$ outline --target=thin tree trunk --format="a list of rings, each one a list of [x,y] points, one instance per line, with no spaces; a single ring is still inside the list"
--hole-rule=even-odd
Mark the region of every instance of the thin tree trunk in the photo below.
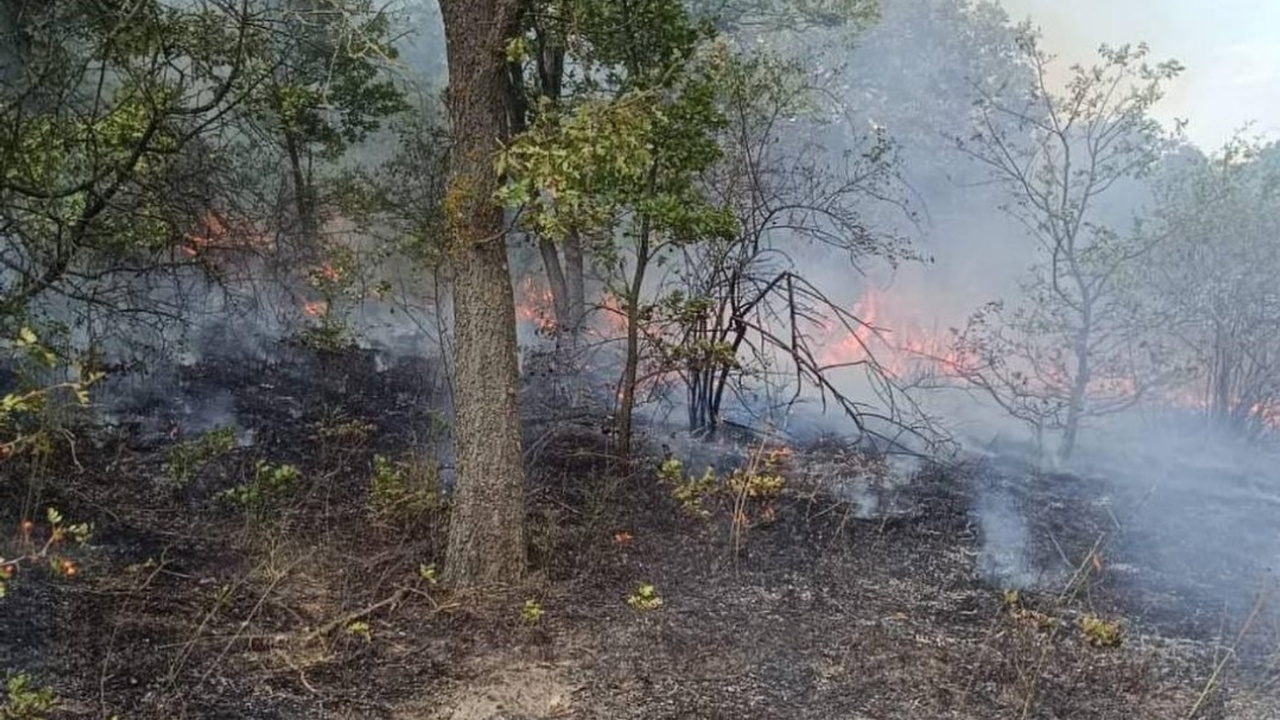
[[[29,44],[26,33],[22,26],[22,22],[25,6],[24,0],[0,0],[0,87],[15,98],[20,90],[19,85],[24,72],[24,64],[29,54]]]
[[[544,238],[539,239],[538,245],[551,292],[557,328],[557,349],[572,352],[577,349],[586,314],[585,297],[584,257],[580,239],[576,233],[572,233],[558,245],[554,241]]]
[[[567,330],[571,347],[576,348],[582,331],[586,313],[584,255],[581,238],[576,232],[571,232],[563,243],[564,270],[567,293]]]
[[[302,149],[295,134],[289,130],[285,130],[284,135],[286,150],[288,156],[294,192],[295,210],[298,216],[304,247],[309,250],[317,249],[320,233],[320,226],[314,189],[309,172],[303,166]]]
[[[569,329],[569,296],[565,273],[560,260],[559,251],[554,241],[541,236],[538,240],[538,245],[552,296],[553,307],[555,314],[557,337]]]
[[[640,300],[645,274],[649,260],[650,222],[647,216],[641,222],[636,254],[636,265],[631,282],[627,289],[628,297],[624,298],[627,329],[624,370],[622,380],[617,423],[618,449],[620,457],[629,458],[632,450],[634,408],[636,401],[639,349]]]
[[[1091,366],[1088,348],[1090,335],[1087,329],[1081,333],[1076,346],[1077,369],[1070,393],[1068,412],[1064,430],[1063,442],[1059,450],[1059,460],[1063,462],[1069,460],[1074,451],[1078,436],[1079,428],[1084,411],[1088,386],[1091,381]]]
[[[454,275],[454,309],[456,352],[456,452],[457,482],[453,500],[445,574],[451,583],[464,587],[518,580],[525,571],[525,484],[517,400],[518,371],[514,298],[508,266],[503,212],[493,198],[500,182],[492,163],[500,142],[508,137],[508,82],[504,52],[507,39],[514,33],[514,4],[508,0],[441,0],[449,68],[449,111],[454,140],[445,202]]]
[[[641,217],[636,243],[636,266],[627,290],[628,297],[624,298],[627,329],[624,372],[621,381],[621,390],[617,423],[619,454],[624,458],[630,458],[633,442],[633,417],[636,398],[639,352],[640,303],[646,271],[650,261],[652,224],[651,217],[646,214]],[[654,193],[657,184],[659,166],[656,158],[650,164],[647,183],[648,194]]]

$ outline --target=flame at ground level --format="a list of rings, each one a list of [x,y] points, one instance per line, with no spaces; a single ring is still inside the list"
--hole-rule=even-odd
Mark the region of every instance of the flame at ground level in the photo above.
[[[908,298],[900,301],[872,288],[848,308],[848,312],[864,324],[851,329],[841,324],[829,322],[823,326],[824,335],[818,339],[823,351],[817,356],[825,366],[835,368],[873,360],[891,379],[908,381],[924,377],[947,378],[962,382],[980,368],[978,358],[967,356],[957,345],[955,332],[928,331],[915,312],[894,312],[897,307],[914,307]],[[1204,389],[1195,387],[1194,380],[1184,384],[1165,388],[1150,394],[1151,402],[1168,407],[1205,413],[1212,409]],[[1089,396],[1120,404],[1138,394],[1140,385],[1133,377],[1097,377],[1089,385]],[[1270,430],[1280,430],[1280,402],[1252,404],[1245,415]],[[1064,393],[1071,383],[1065,373],[1048,368],[1040,370],[1057,392]]]
[[[908,384],[930,378],[960,386],[979,369],[979,360],[958,348],[955,331],[931,329],[921,318],[927,313],[909,310],[920,305],[909,298],[898,298],[877,289],[870,289],[847,308],[845,320],[827,318],[810,331],[815,361],[828,372],[873,362],[890,379]],[[546,283],[531,276],[517,283],[515,297],[517,322],[545,335],[556,331],[553,293]],[[599,340],[615,340],[626,336],[626,318],[619,298],[606,294],[587,330]],[[1211,407],[1202,390],[1189,383],[1152,394],[1151,401],[1167,407],[1206,413]],[[1135,395],[1138,385],[1133,378],[1106,377],[1095,379],[1090,385],[1091,395],[1117,402]],[[1272,430],[1280,430],[1280,403],[1259,403],[1251,407],[1248,415]],[[1051,380],[1059,389],[1069,386],[1067,375]]]

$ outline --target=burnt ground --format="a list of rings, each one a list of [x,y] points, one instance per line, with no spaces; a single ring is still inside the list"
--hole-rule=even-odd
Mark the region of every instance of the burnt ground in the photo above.
[[[589,415],[576,422],[529,423],[532,577],[519,586],[455,597],[423,577],[421,568],[441,561],[447,514],[439,506],[393,520],[368,509],[374,454],[405,460],[429,451],[439,382],[428,363],[407,361],[386,366],[365,352],[319,358],[299,352],[272,364],[213,360],[177,373],[164,401],[132,413],[114,430],[80,430],[75,442],[37,459],[15,458],[4,465],[2,520],[11,527],[49,503],[97,529],[88,546],[71,551],[82,569],[74,579],[23,569],[0,605],[0,669],[27,673],[56,692],[63,705],[51,717],[82,718],[762,718],[1271,718],[1280,714],[1274,633],[1241,590],[1244,611],[1198,601],[1178,563],[1135,568],[1113,508],[1113,491],[1093,480],[1037,474],[1015,464],[976,462],[894,477],[836,441],[800,448],[782,462],[788,485],[780,498],[746,503],[749,526],[735,541],[730,498],[709,497],[707,518],[690,515],[655,478],[656,458],[626,471],[609,459],[608,439]],[[1016,601],[1002,594],[1004,561],[991,559],[980,508],[995,483],[1024,517],[1029,550],[1012,565],[1031,579]],[[298,465],[302,477],[294,492],[268,515],[252,518],[217,501],[217,492],[247,480],[257,460]],[[179,489],[164,486],[166,452],[173,444],[227,416],[238,422],[241,446],[217,457]],[[1123,629],[1119,647],[1096,647],[1081,627],[1090,614]],[[640,612],[626,602],[641,584],[652,584],[663,606]],[[535,624],[521,614],[530,599],[546,613]],[[1219,583],[1210,567],[1190,583]],[[214,420],[197,408],[218,406]]]

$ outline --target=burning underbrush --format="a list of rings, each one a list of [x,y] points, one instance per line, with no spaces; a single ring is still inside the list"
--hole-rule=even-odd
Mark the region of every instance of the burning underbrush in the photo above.
[[[1272,717],[1276,702],[1272,616],[1239,587],[1242,608],[1217,605],[1222,594],[1191,591],[1232,579],[1220,566],[1195,570],[1137,551],[1149,541],[1124,532],[1128,499],[1105,482],[1045,474],[1008,459],[946,464],[874,455],[837,437],[764,436],[729,427],[710,440],[650,427],[649,458],[625,468],[613,459],[608,420],[589,406],[527,421],[533,577],[523,585],[464,596],[450,594],[438,582],[448,507],[447,386],[436,365],[421,359],[393,360],[371,351],[315,352],[287,345],[258,363],[208,358],[102,398],[110,424],[69,427],[46,451],[7,462],[3,522],[15,528],[28,516],[40,522],[6,539],[5,557],[45,537],[45,507],[56,506],[69,523],[93,523],[88,543],[59,550],[77,564],[73,578],[33,564],[17,570],[0,605],[0,665],[56,692],[62,706],[52,717],[202,718],[791,717],[795,718]],[[532,376],[525,390],[532,401],[547,389]]]

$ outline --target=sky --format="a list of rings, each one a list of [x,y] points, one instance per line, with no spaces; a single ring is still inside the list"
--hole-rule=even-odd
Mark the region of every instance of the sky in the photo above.
[[[1187,67],[1183,75],[1174,83],[1156,113],[1166,123],[1178,117],[1189,121],[1186,134],[1206,151],[1216,149],[1247,122],[1253,121],[1252,132],[1280,141],[1280,0],[1000,0],[1014,21],[1030,18],[1044,33],[1045,48],[1067,63],[1092,61],[1100,43],[1148,42],[1155,60],[1174,58]]]

